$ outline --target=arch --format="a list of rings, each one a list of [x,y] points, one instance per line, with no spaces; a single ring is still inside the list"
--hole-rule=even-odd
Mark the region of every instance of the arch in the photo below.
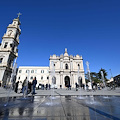
[[[54,75],[52,78],[52,84],[56,84],[56,77]]]
[[[65,82],[65,87],[71,86],[70,85],[70,77],[69,76],[65,76],[64,80]]]

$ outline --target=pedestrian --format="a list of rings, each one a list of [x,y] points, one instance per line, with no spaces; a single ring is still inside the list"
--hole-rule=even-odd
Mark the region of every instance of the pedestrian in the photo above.
[[[22,81],[20,81],[18,87],[18,93],[21,93],[22,91]]]
[[[60,89],[62,89],[62,85],[60,85]]]
[[[0,82],[0,88],[1,86],[1,80]]]
[[[32,94],[35,94],[35,90],[37,82],[36,78],[35,76],[32,82],[33,87],[33,91]]]
[[[93,82],[92,87],[93,91],[96,91],[96,84],[97,83]]]
[[[92,86],[90,80],[88,83],[88,90],[91,91],[92,90]]]
[[[16,82],[15,91],[17,94],[18,90],[19,81]]]
[[[46,84],[46,91],[48,88],[48,84]]]
[[[78,90],[78,85],[79,84],[75,83],[76,89],[77,92]]]
[[[32,83],[28,81],[28,85],[29,93],[31,93],[32,89]]]
[[[71,90],[71,85],[69,83],[68,89]]]
[[[44,84],[42,85],[43,87],[43,91],[44,89]]]
[[[23,87],[22,91],[24,98],[26,94],[27,96],[28,87],[28,83],[27,76],[23,82],[22,87],[23,85]]]
[[[49,83],[49,91],[51,89],[51,85]]]

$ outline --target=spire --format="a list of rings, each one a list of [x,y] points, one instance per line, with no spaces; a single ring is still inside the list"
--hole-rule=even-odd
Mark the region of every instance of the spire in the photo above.
[[[67,53],[67,48],[65,48],[65,53]]]
[[[68,56],[67,49],[66,47],[65,50],[64,56]]]
[[[18,15],[17,18],[16,17],[13,21],[13,25],[18,24],[16,25],[21,25],[19,18],[21,14],[22,15],[20,12],[16,14]]]

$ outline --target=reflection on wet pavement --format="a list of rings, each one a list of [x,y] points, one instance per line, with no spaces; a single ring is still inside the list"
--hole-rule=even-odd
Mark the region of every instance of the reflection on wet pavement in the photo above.
[[[119,102],[120,97],[114,96],[104,97],[106,96],[91,96],[93,97],[87,96],[83,96],[81,100],[78,96],[55,96],[55,98],[53,100],[51,97],[47,96],[32,96],[25,99],[24,99],[21,97],[11,97],[7,106],[4,106],[7,100],[7,98],[0,98],[0,119],[6,120],[10,119],[8,120],[120,120],[120,113],[119,115],[120,108],[119,103],[120,105],[120,100]]]

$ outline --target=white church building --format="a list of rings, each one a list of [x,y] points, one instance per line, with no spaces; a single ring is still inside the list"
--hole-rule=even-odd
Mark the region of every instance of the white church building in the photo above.
[[[48,84],[52,85],[53,84],[58,87],[59,89],[61,84],[62,88],[64,88],[69,85],[73,88],[75,88],[75,83],[76,83],[80,84],[78,85],[85,84],[85,78],[83,64],[83,60],[82,56],[76,55],[77,56],[68,55],[67,49],[65,49],[65,53],[59,56],[55,55],[50,56],[49,62],[49,66],[43,67],[37,66],[39,67],[29,66],[20,66],[18,70],[17,78],[17,82],[18,80],[23,82],[23,81],[27,76],[30,82],[35,77],[36,77],[38,82],[38,84]]]

